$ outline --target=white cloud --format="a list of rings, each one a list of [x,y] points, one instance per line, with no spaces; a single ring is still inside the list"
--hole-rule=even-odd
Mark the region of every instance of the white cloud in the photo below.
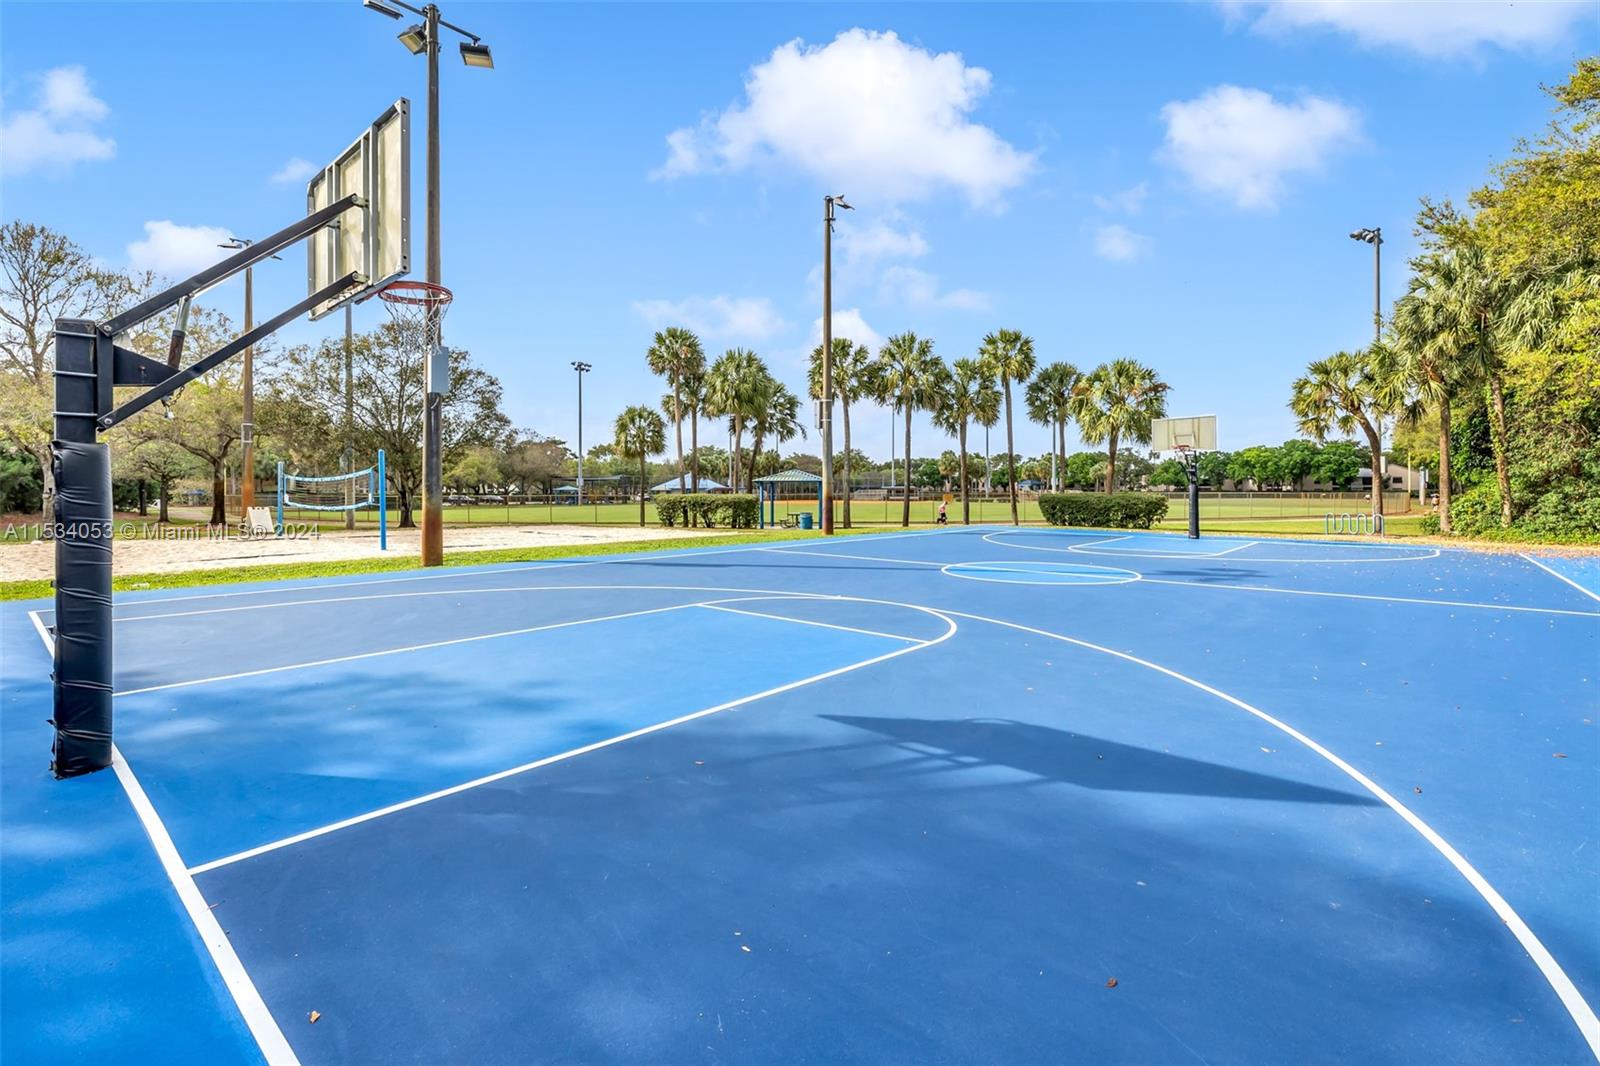
[[[867,323],[858,307],[834,311],[832,322],[833,337],[847,338],[856,343],[866,345],[874,355],[886,339]],[[820,316],[813,321],[808,344],[808,352],[821,343],[822,323]]]
[[[277,171],[269,177],[269,181],[275,184],[289,184],[307,181],[311,176],[317,173],[319,168],[305,159],[298,157],[292,157]]]
[[[914,230],[901,231],[884,222],[874,222],[864,227],[841,227],[835,238],[839,246],[841,259],[848,266],[867,266],[884,259],[909,259],[923,257],[931,248],[921,233]]]
[[[986,293],[964,288],[944,291],[939,289],[939,279],[934,275],[914,267],[897,265],[887,268],[882,275],[879,288],[879,299],[888,302],[899,302],[915,308],[935,308],[983,311],[991,308],[991,299]]]
[[[690,297],[676,301],[661,299],[635,301],[631,308],[652,327],[684,326],[705,337],[741,341],[760,341],[775,335],[788,327],[788,323],[781,317],[768,298],[736,297],[717,295],[710,297]]]
[[[923,198],[944,187],[958,190],[975,204],[994,206],[1000,196],[1022,183],[1036,167],[1035,154],[1021,151],[970,117],[992,86],[991,72],[967,64],[958,52],[933,53],[903,41],[894,33],[856,29],[843,32],[827,45],[809,46],[797,39],[782,45],[747,74],[744,100],[667,136],[668,159],[652,176],[667,178],[719,169],[738,171],[769,163],[810,172],[833,188],[882,204]]]
[[[1101,210],[1110,213],[1123,213],[1135,216],[1140,212],[1148,195],[1148,183],[1143,181],[1136,185],[1106,196],[1095,195],[1092,202]]]
[[[144,222],[145,238],[127,245],[127,255],[131,266],[137,270],[150,270],[162,275],[181,277],[194,273],[217,262],[230,253],[217,245],[230,239],[230,232],[223,228],[208,226],[183,226],[168,220]]]
[[[1163,157],[1203,190],[1226,195],[1242,208],[1273,209],[1284,192],[1286,178],[1294,174],[1319,172],[1333,153],[1361,141],[1361,120],[1358,112],[1335,100],[1314,96],[1281,103],[1264,91],[1220,84],[1192,100],[1168,103],[1161,111],[1167,128]]]
[[[1128,262],[1140,258],[1148,249],[1149,239],[1143,235],[1131,231],[1119,224],[1111,224],[1098,227],[1094,235],[1094,250],[1099,257],[1116,262]]]
[[[1364,45],[1398,47],[1436,58],[1471,53],[1485,44],[1509,50],[1531,50],[1555,47],[1574,40],[1579,22],[1595,19],[1598,9],[1592,3],[1572,2],[1519,3],[1499,2],[1428,2],[1378,3],[1362,0],[1223,0],[1221,5],[1230,21],[1245,21],[1257,32],[1282,35],[1305,29],[1330,30],[1351,35]]]
[[[83,66],[68,66],[51,69],[40,78],[34,108],[6,113],[0,121],[0,172],[16,176],[33,170],[66,171],[79,162],[109,159],[115,155],[115,140],[98,135],[91,127],[109,114],[106,104],[94,96]]]

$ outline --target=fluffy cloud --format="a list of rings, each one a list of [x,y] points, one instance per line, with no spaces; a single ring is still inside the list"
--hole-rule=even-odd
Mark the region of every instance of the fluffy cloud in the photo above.
[[[1358,112],[1335,100],[1310,95],[1293,102],[1280,102],[1264,91],[1222,84],[1191,100],[1168,103],[1161,111],[1167,129],[1163,157],[1200,189],[1229,196],[1242,208],[1273,209],[1282,195],[1289,175],[1319,172],[1333,153],[1361,141],[1361,120]]]
[[[859,308],[834,310],[832,322],[833,335],[837,338],[847,338],[858,344],[864,344],[875,354],[884,342],[885,338],[865,321]],[[813,321],[808,346],[808,353],[821,343],[822,321],[819,317]]]
[[[217,262],[229,253],[217,245],[230,239],[229,231],[220,227],[179,225],[169,220],[147,221],[144,225],[145,239],[128,244],[126,251],[130,264],[135,270],[151,270],[158,274],[178,277],[190,275]]]
[[[269,177],[269,181],[275,184],[288,184],[304,182],[317,173],[319,168],[305,159],[297,157],[292,157],[277,171]]]
[[[835,239],[839,247],[841,260],[847,267],[869,266],[885,259],[905,259],[920,258],[928,253],[930,246],[921,234],[914,230],[901,231],[886,223],[874,222],[864,227],[841,227]]]
[[[1003,194],[1021,184],[1036,166],[1034,154],[1021,151],[970,117],[991,88],[992,75],[952,52],[936,54],[904,42],[895,33],[850,29],[823,46],[808,46],[798,39],[782,45],[747,74],[744,100],[667,136],[668,158],[653,176],[672,177],[714,170],[738,171],[770,163],[804,170],[844,192],[889,203],[920,199],[946,187],[959,191],[975,204],[993,206]]]
[[[1579,23],[1597,18],[1595,5],[1573,2],[1528,3],[1448,2],[1375,3],[1366,0],[1225,0],[1220,4],[1231,21],[1247,22],[1257,32],[1280,35],[1306,29],[1327,30],[1349,34],[1365,45],[1404,48],[1433,58],[1471,53],[1484,44],[1516,51],[1558,46],[1576,38]]]
[[[1139,213],[1148,195],[1148,183],[1142,181],[1136,185],[1106,196],[1095,195],[1092,200],[1099,209],[1108,213],[1123,213],[1131,215]]]
[[[938,277],[915,267],[896,265],[886,269],[880,279],[879,298],[887,302],[899,302],[914,308],[934,308],[982,311],[990,309],[991,301],[987,294],[966,288],[941,291]]]
[[[93,93],[83,66],[69,66],[50,69],[40,80],[33,109],[10,112],[0,122],[0,172],[15,176],[34,170],[65,171],[78,162],[109,159],[115,155],[115,140],[98,135],[91,127],[105,118],[110,110]]]
[[[691,297],[677,301],[658,299],[635,301],[632,309],[653,328],[672,326],[685,326],[703,337],[741,341],[760,341],[775,335],[788,327],[768,298],[734,297],[718,295],[710,297]]]
[[[1119,224],[1110,224],[1097,227],[1094,236],[1094,249],[1096,254],[1103,259],[1119,262],[1129,262],[1139,258],[1148,250],[1149,238],[1131,231]]]

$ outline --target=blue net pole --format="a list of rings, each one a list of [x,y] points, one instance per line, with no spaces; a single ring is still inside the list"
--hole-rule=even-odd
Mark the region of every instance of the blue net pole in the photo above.
[[[284,463],[280,460],[277,464],[277,507],[276,511],[277,523],[277,533],[281,536],[284,530],[284,501],[286,489],[286,483]]]
[[[378,449],[377,456],[376,477],[379,521],[380,551],[386,551],[387,545],[387,508],[386,485],[386,460],[384,450]]]

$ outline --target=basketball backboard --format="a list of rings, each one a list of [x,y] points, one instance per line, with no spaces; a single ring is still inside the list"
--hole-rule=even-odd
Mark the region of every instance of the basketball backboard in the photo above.
[[[1215,451],[1217,447],[1216,415],[1156,419],[1152,421],[1151,447],[1155,452],[1166,452],[1185,449],[1199,451]]]
[[[308,295],[316,292],[355,270],[362,280],[338,299],[326,301],[312,310],[311,317],[315,321],[353,300],[360,300],[409,272],[410,196],[410,102],[403,97],[384,111],[360,136],[307,183],[308,214],[354,192],[365,198],[367,206],[346,211],[337,224],[325,227],[308,239]]]

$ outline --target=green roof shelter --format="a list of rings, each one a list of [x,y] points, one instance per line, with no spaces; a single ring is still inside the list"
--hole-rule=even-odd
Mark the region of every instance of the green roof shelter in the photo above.
[[[794,490],[802,486],[814,487],[817,504],[815,523],[819,529],[822,523],[822,477],[796,468],[753,480],[758,492],[758,510],[759,528],[764,529],[767,524],[779,525],[775,507],[781,490],[788,487],[794,495]],[[798,515],[800,528],[812,528],[812,516],[807,512]],[[768,518],[768,508],[772,514]]]

